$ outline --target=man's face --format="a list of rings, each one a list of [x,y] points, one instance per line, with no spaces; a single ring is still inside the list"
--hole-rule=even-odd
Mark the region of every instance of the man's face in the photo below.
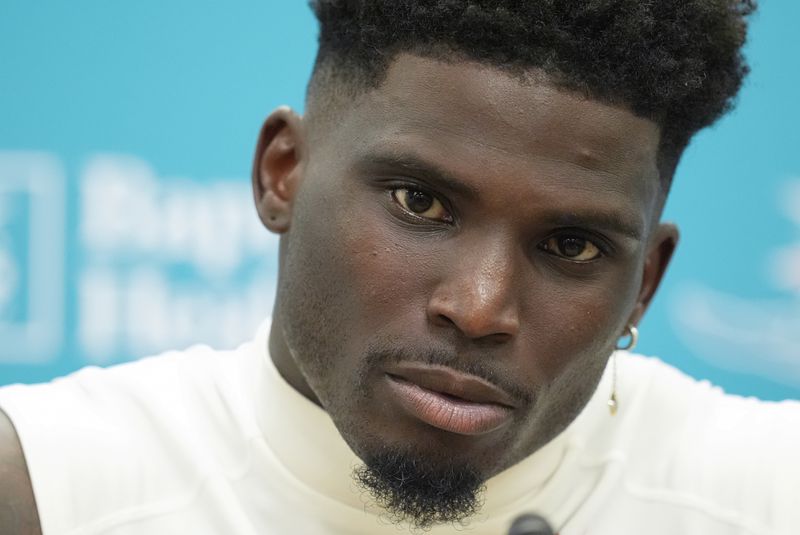
[[[518,462],[552,439],[570,423],[592,395],[614,345],[630,320],[637,320],[653,292],[676,238],[656,224],[660,198],[656,166],[659,132],[657,126],[626,111],[474,63],[448,63],[402,54],[394,61],[383,84],[335,114],[335,119],[283,130],[264,144],[273,146],[260,155],[261,185],[285,200],[279,289],[269,350],[280,371],[298,389],[322,405],[352,449],[367,463],[390,451],[434,467],[463,468],[483,481]],[[298,161],[288,166],[281,145],[294,150]],[[266,201],[258,206],[265,221],[270,207]]]

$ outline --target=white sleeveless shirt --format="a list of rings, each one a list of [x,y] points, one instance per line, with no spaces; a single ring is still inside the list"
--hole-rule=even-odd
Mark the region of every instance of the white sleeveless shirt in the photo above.
[[[0,405],[15,424],[26,456],[44,535],[270,535],[305,534],[382,535],[399,533],[352,483],[351,469],[359,463],[324,411],[293,390],[277,372],[266,350],[268,327],[264,326],[253,341],[231,352],[197,347],[107,369],[88,368],[45,385],[16,385],[0,389]],[[703,383],[698,383],[657,360],[620,353],[618,388],[621,410],[612,418],[606,407],[610,378],[604,377],[594,397],[574,423],[546,447],[488,482],[484,506],[467,528],[436,526],[430,534],[503,535],[517,515],[534,510],[548,518],[563,535],[800,535],[800,402],[769,403],[729,396]]]

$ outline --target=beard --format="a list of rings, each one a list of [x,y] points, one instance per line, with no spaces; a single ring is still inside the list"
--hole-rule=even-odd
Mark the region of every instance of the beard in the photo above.
[[[440,462],[396,449],[387,449],[368,457],[363,465],[354,470],[354,478],[358,486],[370,494],[374,501],[384,512],[384,518],[394,524],[408,523],[414,530],[427,530],[437,524],[451,524],[465,526],[468,518],[477,513],[483,502],[484,481],[479,472],[468,465]]]

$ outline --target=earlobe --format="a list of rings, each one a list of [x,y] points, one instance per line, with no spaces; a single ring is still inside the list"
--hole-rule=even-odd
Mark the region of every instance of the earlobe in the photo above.
[[[637,301],[630,320],[630,324],[635,325],[640,321],[652,300],[661,282],[678,243],[679,235],[677,227],[670,223],[663,223],[659,225],[649,244],[642,277],[642,281]]]
[[[274,111],[267,119],[262,127],[254,159],[252,177],[254,198],[259,217],[266,228],[275,233],[284,233],[289,230],[294,199],[299,183],[302,177],[303,129],[302,118],[287,107],[281,107]]]

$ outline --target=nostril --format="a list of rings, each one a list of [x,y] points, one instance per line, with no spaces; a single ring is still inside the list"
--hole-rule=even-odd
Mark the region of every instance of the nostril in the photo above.
[[[486,342],[506,342],[514,337],[519,327],[516,305],[505,291],[502,295],[481,296],[479,291],[469,291],[459,290],[450,292],[441,291],[431,297],[426,308],[427,318],[431,325],[441,328],[454,329],[472,340],[486,338]]]
[[[444,314],[439,314],[438,313],[437,318],[442,325],[449,326],[457,326],[455,322],[451,318]]]
[[[513,337],[510,333],[500,332],[498,333],[491,334],[485,337],[487,341],[496,344],[504,344],[509,342]]]

